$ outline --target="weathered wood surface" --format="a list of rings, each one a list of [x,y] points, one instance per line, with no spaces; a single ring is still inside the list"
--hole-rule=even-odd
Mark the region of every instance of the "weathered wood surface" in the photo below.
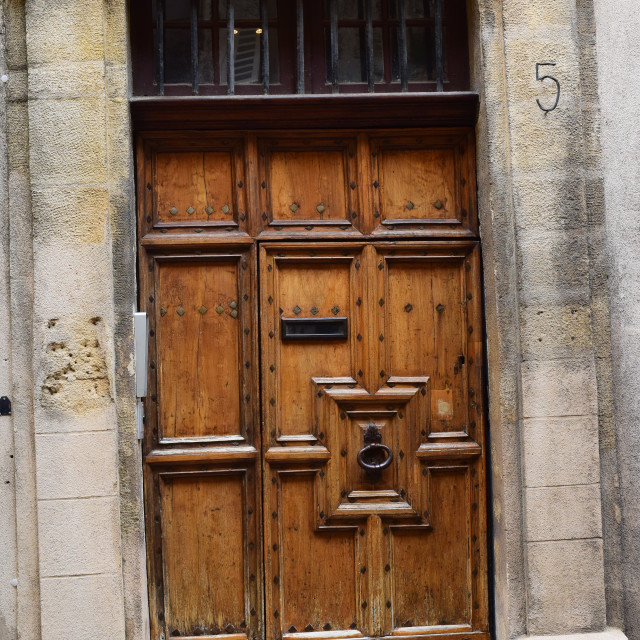
[[[477,235],[472,128],[400,130],[268,131],[143,133],[138,138],[138,174],[140,305],[150,316],[150,362],[144,447],[147,536],[152,636],[292,639],[386,637],[488,638],[486,499],[480,251]],[[289,341],[281,334],[281,318],[336,318],[347,317],[346,337]],[[393,455],[389,467],[368,475],[357,461],[369,429]],[[380,447],[363,453],[379,463]]]

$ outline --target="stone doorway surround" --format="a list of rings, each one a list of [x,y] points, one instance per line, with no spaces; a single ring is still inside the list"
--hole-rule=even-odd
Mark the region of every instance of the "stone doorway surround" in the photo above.
[[[124,0],[6,0],[0,7],[3,30],[0,71],[9,77],[0,87],[1,199],[0,287],[11,303],[0,310],[0,330],[11,339],[0,345],[2,375],[11,380],[14,416],[1,418],[3,442],[16,456],[1,463],[15,481],[0,496],[3,511],[17,517],[4,519],[0,533],[15,560],[0,567],[0,636],[10,638],[146,638],[147,603],[139,445],[136,439],[131,315],[136,306],[135,217],[129,89],[127,10]],[[491,446],[495,622],[496,639],[576,634],[594,640],[623,640],[623,607],[615,509],[617,505],[608,304],[605,277],[596,77],[592,7],[587,0],[469,0],[473,87],[481,94],[477,161],[484,268]],[[546,95],[535,79],[535,62],[556,60],[562,85],[562,108],[546,117],[534,100]]]

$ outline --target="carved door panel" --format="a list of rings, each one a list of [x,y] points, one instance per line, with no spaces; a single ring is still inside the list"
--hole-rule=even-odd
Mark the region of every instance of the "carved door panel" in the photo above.
[[[263,416],[265,593],[267,638],[326,637],[464,635],[487,632],[485,511],[482,407],[482,331],[479,292],[479,246],[468,242],[263,244],[260,253]]]

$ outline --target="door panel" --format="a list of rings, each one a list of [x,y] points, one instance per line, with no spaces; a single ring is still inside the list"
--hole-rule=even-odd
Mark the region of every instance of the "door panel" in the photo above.
[[[150,321],[150,366],[144,442],[148,556],[152,637],[187,636],[210,637],[235,633],[236,639],[261,637],[263,604],[262,594],[261,495],[259,464],[258,348],[257,339],[256,257],[252,246],[235,247],[218,246],[199,255],[149,252],[140,266]]]
[[[300,135],[280,134],[276,136],[258,137],[257,144],[259,160],[260,202],[262,230],[265,235],[277,235],[282,232],[312,236],[326,231],[354,233],[360,231],[362,224],[362,213],[359,200],[358,179],[358,164],[356,158],[357,141],[355,137],[339,135],[331,137],[315,134]]]
[[[242,400],[241,393],[245,375],[242,354],[242,312],[246,305],[239,292],[240,256],[196,260],[157,260],[156,316],[158,355],[158,395],[161,399],[159,420],[160,438],[210,437],[243,439],[238,430],[243,424],[241,417]]]
[[[233,627],[241,630],[246,627],[245,606],[245,593],[249,580],[244,568],[249,565],[244,542],[248,537],[244,517],[246,494],[246,485],[243,472],[230,472],[162,473],[160,477],[162,516],[162,546],[165,580],[165,619],[169,629],[193,635],[195,630],[207,634],[226,633]]]
[[[150,314],[149,393],[145,403],[144,469],[151,638],[198,637],[211,640],[318,640],[401,636],[445,640],[488,639],[486,508],[480,250],[477,235],[472,128],[420,130],[282,131],[143,133],[138,150],[138,174],[141,308]]]
[[[322,637],[417,635],[486,629],[486,574],[484,502],[476,478],[484,473],[482,409],[474,393],[481,381],[476,341],[482,330],[473,297],[479,286],[478,247],[476,242],[262,245],[260,266],[263,352],[263,429],[265,512],[270,515],[264,532],[267,638],[312,631]],[[281,331],[282,318],[323,313],[334,302],[333,313],[346,315],[349,329],[346,337],[288,341]],[[367,445],[376,455],[369,464],[390,463],[384,470],[363,470]]]
[[[478,232],[475,217],[475,183],[473,167],[474,139],[469,133],[439,131],[426,134],[371,135],[369,142],[372,164],[372,194],[374,210],[374,234],[391,235],[411,233],[417,235],[446,233],[460,235],[472,235]]]

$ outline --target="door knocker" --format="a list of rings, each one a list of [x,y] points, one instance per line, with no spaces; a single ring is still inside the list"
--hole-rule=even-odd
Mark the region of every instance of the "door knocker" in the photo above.
[[[383,470],[387,468],[391,463],[393,459],[393,454],[390,448],[382,443],[382,436],[377,426],[370,421],[364,434],[364,445],[357,455],[357,460],[362,469],[373,479],[377,478]]]

